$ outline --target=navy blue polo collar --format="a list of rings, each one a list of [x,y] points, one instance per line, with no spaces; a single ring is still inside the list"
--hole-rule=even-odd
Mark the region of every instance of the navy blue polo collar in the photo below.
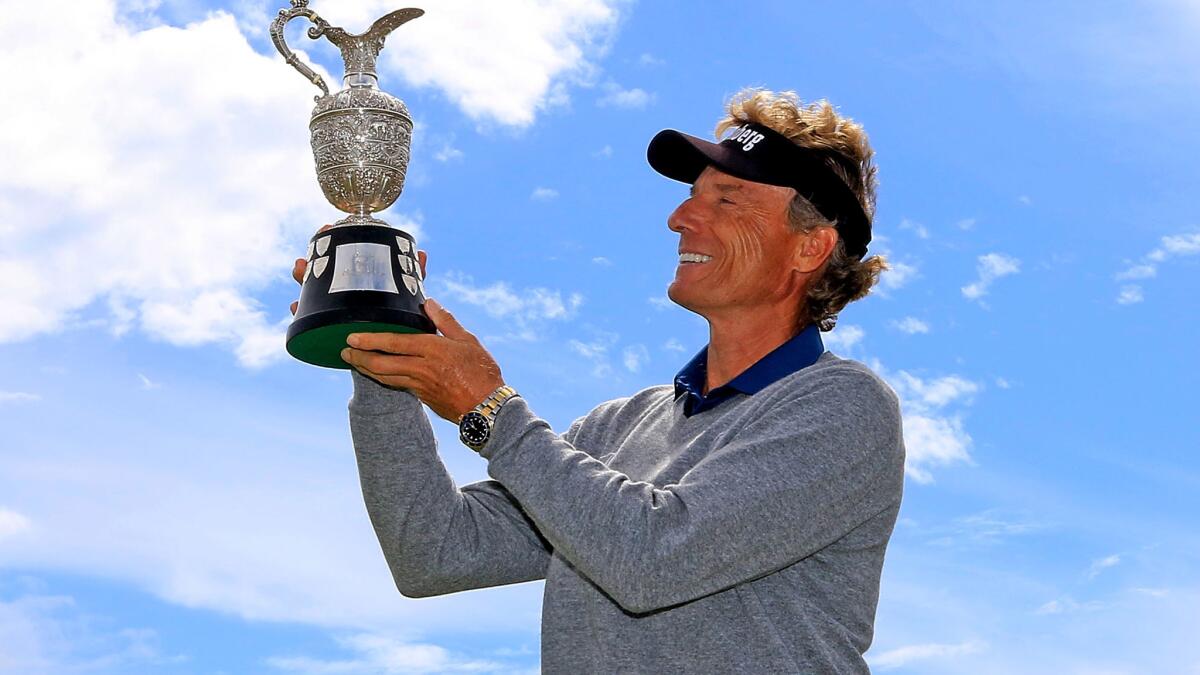
[[[689,416],[714,407],[738,393],[753,395],[787,375],[814,364],[825,350],[819,331],[815,325],[810,325],[752,365],[729,382],[704,395],[703,390],[707,373],[707,345],[687,363],[674,379],[675,396],[687,395],[684,404],[684,415]]]

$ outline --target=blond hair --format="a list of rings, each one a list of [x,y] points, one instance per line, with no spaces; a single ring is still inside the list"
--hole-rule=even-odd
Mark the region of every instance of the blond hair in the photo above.
[[[805,106],[794,92],[777,93],[763,89],[745,89],[732,97],[727,106],[727,116],[717,124],[715,133],[718,139],[730,128],[748,123],[760,124],[780,133],[802,147],[828,151],[825,164],[848,185],[858,199],[869,222],[874,220],[876,202],[877,170],[873,163],[874,152],[862,125],[847,117],[840,116],[829,102],[823,99]],[[816,324],[821,331],[829,331],[835,326],[838,314],[848,303],[866,296],[889,265],[879,254],[860,261],[847,254],[843,240],[839,238],[834,250],[825,263],[823,272],[808,285],[802,303],[801,324]],[[793,231],[808,232],[817,227],[836,227],[836,223],[827,219],[805,198],[797,194],[789,205],[788,218]]]

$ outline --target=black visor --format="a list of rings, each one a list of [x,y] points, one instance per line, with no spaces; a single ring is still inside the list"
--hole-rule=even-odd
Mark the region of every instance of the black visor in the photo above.
[[[649,163],[659,174],[692,185],[708,165],[725,173],[754,182],[793,188],[829,220],[835,222],[848,254],[857,259],[864,257],[871,238],[871,225],[859,201],[850,188],[826,163],[827,158],[846,160],[829,151],[800,147],[778,132],[759,124],[746,124],[734,128],[729,136],[719,143],[714,143],[673,130],[662,130],[651,140],[647,153]]]

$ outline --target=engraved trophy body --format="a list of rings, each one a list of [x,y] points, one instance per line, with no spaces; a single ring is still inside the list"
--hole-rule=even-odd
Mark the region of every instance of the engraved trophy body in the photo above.
[[[322,90],[311,117],[310,130],[318,181],[327,200],[349,216],[337,221],[332,228],[311,237],[306,256],[308,263],[295,316],[287,332],[287,351],[297,359],[319,366],[346,369],[350,367],[339,356],[351,332],[435,332],[435,327],[422,310],[424,292],[414,238],[372,215],[392,205],[402,192],[410,153],[413,122],[403,101],[378,89],[375,63],[389,32],[424,13],[419,9],[402,9],[383,16],[360,36],[332,26],[306,6],[309,0],[291,0],[292,8],[281,10],[269,29],[274,45],[291,65]],[[304,63],[286,46],[283,31],[286,22],[301,16],[313,23],[306,33],[311,38],[327,37],[341,52],[345,64],[344,89],[332,94],[323,79]]]

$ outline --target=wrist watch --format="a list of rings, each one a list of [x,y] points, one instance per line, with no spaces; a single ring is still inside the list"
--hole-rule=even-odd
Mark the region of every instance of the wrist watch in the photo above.
[[[502,385],[472,410],[466,413],[459,421],[460,439],[465,445],[477,452],[485,446],[489,439],[494,420],[501,406],[509,399],[519,394],[509,385]]]

